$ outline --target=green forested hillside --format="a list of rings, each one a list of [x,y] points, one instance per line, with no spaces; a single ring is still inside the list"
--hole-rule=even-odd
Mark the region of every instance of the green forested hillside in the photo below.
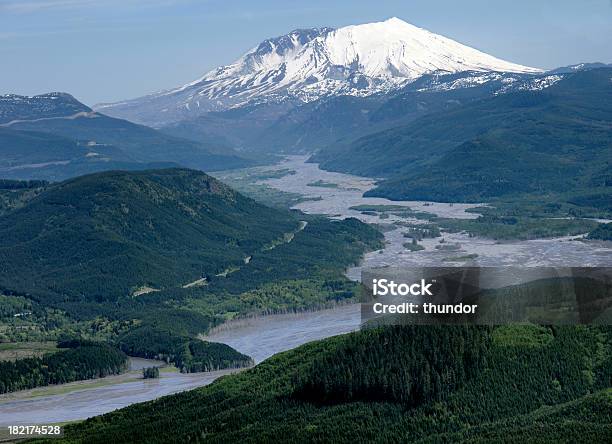
[[[89,152],[98,152],[103,156],[110,146],[120,152],[126,157],[137,162],[174,162],[182,166],[210,171],[248,166],[250,162],[240,156],[230,148],[218,144],[192,141],[168,135],[154,129],[141,125],[134,124],[128,121],[109,117],[102,114],[92,113],[91,115],[70,119],[54,119],[15,123],[9,127],[14,130],[27,130],[57,135],[81,142]]]
[[[554,200],[610,211],[610,163],[612,159],[612,88],[610,80],[612,69],[604,68],[571,74],[550,87],[539,91],[522,91],[499,95],[446,111],[422,117],[409,124],[362,138],[354,142],[325,149],[313,158],[327,168],[378,177],[389,178],[368,194],[396,199],[413,199],[479,202],[501,197],[534,194],[546,201]]]
[[[38,180],[27,181],[9,180],[0,179],[0,216],[16,208],[21,206],[44,190],[48,184],[47,182]]]
[[[199,342],[197,335],[226,320],[241,315],[304,310],[325,307],[355,298],[359,287],[344,276],[345,268],[358,262],[364,252],[382,247],[382,234],[355,219],[340,221],[265,207],[201,172],[181,168],[138,172],[115,171],[80,177],[57,184],[5,181],[0,184],[0,299],[6,306],[0,313],[0,340],[16,341],[31,340],[52,341],[67,336],[109,341],[133,355],[167,359],[185,371],[250,365],[250,359],[227,346]]]
[[[297,375],[292,397],[320,404],[333,404],[356,401],[394,401],[413,408],[428,401],[444,399],[457,388],[476,375],[485,367],[490,335],[487,329],[472,329],[443,326],[433,327],[428,331],[411,329],[404,330],[393,328],[382,330],[367,330],[358,335],[350,335],[338,344],[333,353],[324,353],[314,358],[305,371]]]
[[[476,426],[457,433],[435,434],[418,442],[438,442],[444,440],[451,442],[482,443],[503,443],[514,442],[519,443],[556,444],[561,442],[582,443],[608,443],[612,434],[612,426],[609,419],[612,412],[612,389],[608,388],[579,398],[575,400],[552,406],[544,406],[528,414],[515,416],[508,419]]]
[[[65,161],[67,159],[71,159],[83,156],[84,152],[75,141],[64,137],[50,135],[42,133],[23,131],[14,131],[6,128],[0,127],[0,168],[6,169],[24,164],[32,164]]]
[[[244,258],[298,227],[298,221],[288,213],[266,208],[243,196],[203,173],[190,170],[170,169],[144,172],[110,172],[81,177],[52,186],[20,208],[0,218],[0,287],[16,292],[28,294],[36,299],[49,298],[57,300],[112,300],[132,294],[143,286],[159,289],[184,285],[208,275],[213,276],[234,265],[243,264]]]
[[[608,240],[608,241],[612,240],[612,223],[602,223],[597,226],[594,230],[589,233],[588,238],[591,239]]]
[[[67,162],[85,161],[87,154],[90,150],[68,137],[35,131],[23,131],[0,127],[0,174],[5,177],[15,174],[19,174],[19,170],[31,168],[40,168],[53,165],[61,165]],[[113,157],[113,161],[127,161],[132,160],[119,150],[113,147],[103,147],[101,151],[102,155]]]
[[[238,352],[225,344],[208,342],[182,335],[170,330],[157,329],[151,326],[143,326],[135,329],[119,337],[118,342],[119,348],[129,355],[152,359],[158,359],[173,363],[177,367],[184,372],[194,372],[211,371],[228,368],[238,368],[252,365],[253,361],[250,357]]]
[[[281,436],[292,442],[555,442],[561,441],[603,443],[611,435],[612,393],[612,331],[607,327],[540,327],[525,325],[501,327],[387,327],[323,340],[274,356],[251,370],[223,378],[208,387],[127,408],[66,428],[64,442],[236,442],[270,442]]]
[[[35,131],[23,131],[0,127],[0,178],[6,179],[39,179],[51,181],[55,181],[78,175],[113,169],[140,170],[150,168],[172,167],[177,165],[169,162],[161,163],[137,162],[121,150],[111,145],[99,146],[94,150],[86,144],[67,137]]]

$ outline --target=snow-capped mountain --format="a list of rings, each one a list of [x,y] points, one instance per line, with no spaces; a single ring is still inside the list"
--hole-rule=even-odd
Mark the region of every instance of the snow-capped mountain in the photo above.
[[[338,28],[317,28],[295,31],[283,36],[265,40],[233,63],[210,71],[202,77],[182,87],[119,103],[98,105],[96,109],[105,113],[151,124],[163,124],[211,111],[223,110],[248,104],[291,100],[307,102],[334,95],[366,96],[398,89],[426,74],[436,73],[447,74],[468,71],[479,72],[538,73],[542,70],[507,62],[395,18],[386,21]]]

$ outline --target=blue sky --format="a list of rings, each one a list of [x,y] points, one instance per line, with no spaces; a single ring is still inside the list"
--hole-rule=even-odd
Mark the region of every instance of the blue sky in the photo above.
[[[283,34],[295,28],[319,26],[339,26],[382,20],[394,16],[510,61],[543,68],[548,68],[585,61],[612,62],[612,0],[437,0],[387,0],[363,1],[305,0],[299,1],[249,0],[0,0],[0,93],[35,94],[50,91],[67,91],[88,104],[131,98],[191,81],[213,67],[233,61],[264,38]]]

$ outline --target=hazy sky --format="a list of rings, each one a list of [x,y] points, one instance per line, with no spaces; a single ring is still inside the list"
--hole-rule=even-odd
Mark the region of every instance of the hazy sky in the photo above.
[[[550,68],[584,61],[612,62],[612,0],[403,0],[338,1],[334,0],[78,0],[0,0],[0,93],[34,94],[51,91],[68,91],[87,104],[125,99],[180,85],[197,78],[213,67],[233,61],[264,38],[279,35],[300,27],[329,26],[335,27],[381,20],[394,16],[507,60],[542,68]]]

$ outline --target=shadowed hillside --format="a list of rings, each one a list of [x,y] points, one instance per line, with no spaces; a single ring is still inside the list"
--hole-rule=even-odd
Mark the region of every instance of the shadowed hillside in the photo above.
[[[51,186],[23,206],[0,219],[0,284],[3,288],[40,297],[98,300],[113,299],[128,295],[141,285],[159,289],[186,284],[207,275],[217,274],[233,265],[242,264],[245,257],[297,227],[298,221],[289,214],[264,207],[241,195],[206,174],[191,170],[170,169],[141,172],[107,172],[82,177]]]

